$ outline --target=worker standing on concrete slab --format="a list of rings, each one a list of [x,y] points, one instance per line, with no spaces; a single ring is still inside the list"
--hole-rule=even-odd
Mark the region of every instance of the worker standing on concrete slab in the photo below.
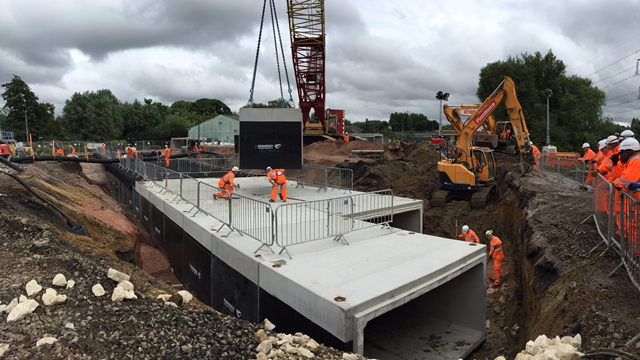
[[[170,161],[169,159],[171,154],[171,150],[168,147],[168,145],[165,145],[164,154],[165,161],[166,165],[166,167],[169,167]]]
[[[234,187],[239,188],[239,185],[235,184],[234,180],[239,170],[238,166],[234,166],[231,171],[226,174],[219,180],[218,185],[220,192],[213,195],[215,200],[222,197],[227,198],[233,193]]]
[[[457,236],[461,238],[464,237],[465,241],[468,242],[472,242],[478,244],[479,244],[479,239],[475,232],[472,230],[466,225],[465,224],[462,228],[462,234],[461,234]]]
[[[272,192],[270,202],[275,202],[275,198],[278,192],[278,188],[280,188],[280,198],[283,202],[287,202],[287,187],[286,178],[284,174],[284,170],[280,169],[275,169],[275,176],[274,180],[272,184]]]
[[[502,249],[502,243],[500,239],[496,236],[494,236],[492,230],[488,230],[485,234],[490,242],[490,249],[489,258],[493,257],[494,265],[494,276],[490,278],[494,283],[495,286],[499,286],[501,282],[500,278],[500,274],[501,264],[504,258],[504,255]]]
[[[267,178],[271,185],[273,185],[275,181],[276,175],[276,169],[272,169],[269,165],[266,169],[268,173],[268,174]]]

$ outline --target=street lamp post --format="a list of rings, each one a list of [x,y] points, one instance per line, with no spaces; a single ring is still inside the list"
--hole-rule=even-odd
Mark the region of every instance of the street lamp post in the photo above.
[[[201,117],[202,116],[198,115],[198,143],[200,139],[200,121]]]
[[[436,95],[436,99],[440,100],[439,111],[439,129],[438,133],[441,138],[442,136],[442,100],[448,101],[449,93],[443,93],[442,91],[438,91]]]
[[[547,88],[548,89],[541,90],[542,94],[545,95],[547,102],[547,126],[546,141],[546,145],[549,146],[550,144],[550,131],[549,110],[549,100],[550,98],[553,94],[552,90]]]
[[[28,145],[29,141],[29,133],[28,129],[27,114],[27,107],[25,102],[24,109],[25,119],[26,135],[26,139],[25,141]]]

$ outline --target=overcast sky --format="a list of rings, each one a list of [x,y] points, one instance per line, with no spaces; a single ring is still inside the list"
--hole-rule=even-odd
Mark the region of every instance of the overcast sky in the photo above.
[[[609,95],[606,111],[616,122],[628,124],[633,117],[640,118],[639,76],[634,77],[640,53],[640,0],[516,0],[488,1],[457,0],[451,1],[390,0],[326,0],[326,107],[345,109],[348,119],[363,122],[365,118],[388,120],[390,113],[407,111],[426,114],[430,119],[438,119],[439,102],[434,98],[438,89],[451,93],[449,104],[478,103],[475,93],[480,69],[487,64],[526,52],[546,53],[549,49],[568,65],[568,73],[590,78]],[[25,80],[42,102],[54,103],[57,115],[61,115],[64,103],[76,92],[110,89],[123,103],[150,98],[168,105],[178,100],[219,99],[236,111],[248,102],[263,0],[106,0],[76,1],[0,0],[0,83],[10,82],[13,73]],[[264,103],[280,97],[271,21],[266,18],[253,100]],[[298,103],[293,74],[285,0],[275,0],[294,99]],[[283,77],[285,95],[288,88]]]

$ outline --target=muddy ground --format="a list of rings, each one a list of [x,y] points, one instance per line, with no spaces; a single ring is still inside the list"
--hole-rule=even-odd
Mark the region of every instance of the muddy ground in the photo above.
[[[167,273],[166,258],[154,248],[150,238],[128,208],[114,201],[97,180],[89,180],[78,165],[41,163],[28,166],[19,176],[68,214],[74,223],[86,226],[89,237],[71,234],[63,220],[6,175],[0,174],[0,306],[25,293],[25,283],[34,278],[46,289],[56,274],[61,273],[78,284],[72,289],[58,291],[69,296],[67,302],[50,307],[39,306],[32,316],[14,323],[6,323],[6,314],[0,317],[0,344],[10,344],[5,359],[39,358],[226,358],[233,359],[256,358],[254,333],[260,326],[224,316],[196,301],[173,308],[154,298],[161,293],[176,294],[175,280]],[[589,254],[589,250],[601,241],[592,220],[579,224],[590,215],[593,194],[571,189],[571,182],[558,183],[532,173],[516,181],[509,173],[517,159],[497,153],[499,186],[484,209],[471,209],[468,202],[454,201],[441,208],[432,208],[428,202],[437,185],[437,152],[428,145],[407,145],[395,160],[349,158],[352,149],[380,150],[381,146],[364,142],[324,142],[305,147],[305,163],[350,167],[354,170],[354,185],[357,190],[393,189],[396,195],[425,200],[425,233],[453,239],[465,223],[480,235],[490,228],[502,239],[506,258],[503,264],[503,285],[494,287],[487,281],[487,316],[490,321],[486,342],[468,358],[492,359],[502,354],[512,360],[527,341],[543,334],[550,336],[581,333],[584,349],[617,348],[640,355],[640,348],[623,345],[640,332],[640,292],[631,283],[622,269],[609,278],[605,276],[618,265],[619,259],[613,251]],[[127,300],[114,307],[110,299],[95,298],[89,289],[96,283],[101,283],[109,293],[116,284],[105,276],[109,266],[131,275],[139,300]],[[56,344],[36,348],[35,343],[44,336],[59,338]],[[322,347],[319,358],[342,358],[342,353]],[[71,322],[75,329],[64,328]],[[493,273],[489,262],[487,272]]]

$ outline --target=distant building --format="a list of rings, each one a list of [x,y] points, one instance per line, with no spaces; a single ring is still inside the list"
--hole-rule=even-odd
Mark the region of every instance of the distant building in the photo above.
[[[192,138],[205,138],[212,139],[215,141],[227,141],[233,144],[234,138],[234,129],[236,132],[239,128],[239,116],[233,115],[219,115],[211,119],[205,121],[193,127],[188,130],[188,136]]]

